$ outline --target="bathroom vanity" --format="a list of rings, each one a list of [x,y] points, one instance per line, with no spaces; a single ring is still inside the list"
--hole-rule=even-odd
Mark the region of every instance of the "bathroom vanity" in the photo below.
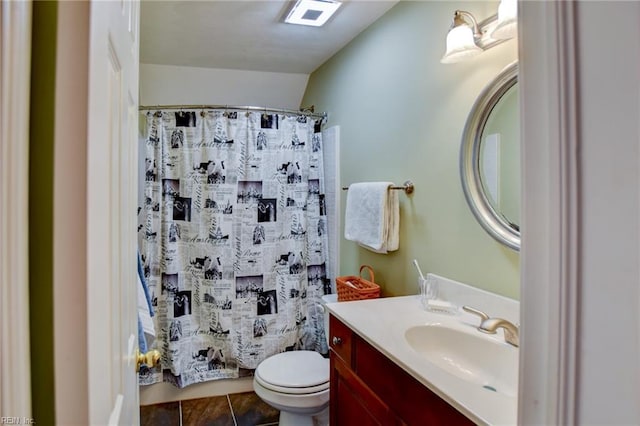
[[[330,348],[331,375],[330,412],[332,425],[444,425],[473,425],[470,420],[419,382],[335,317],[331,315],[330,322],[331,337]]]
[[[422,306],[417,295],[332,303],[326,305],[330,313],[330,342],[331,384],[330,405],[331,425],[445,425],[482,424],[517,424],[518,348],[506,343],[502,330],[494,335],[484,334],[477,330],[479,319],[460,310],[454,315],[426,311]],[[500,317],[517,324],[519,315],[519,302],[436,276],[439,281],[441,295],[455,302],[457,306],[468,305],[486,312],[492,317]]]

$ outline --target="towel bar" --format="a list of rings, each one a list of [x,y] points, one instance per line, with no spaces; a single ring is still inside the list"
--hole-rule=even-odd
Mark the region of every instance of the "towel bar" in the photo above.
[[[403,186],[390,186],[389,189],[394,190],[404,190],[406,194],[412,194],[415,188],[413,183],[409,180],[404,182]],[[342,187],[342,190],[348,190],[348,187]]]

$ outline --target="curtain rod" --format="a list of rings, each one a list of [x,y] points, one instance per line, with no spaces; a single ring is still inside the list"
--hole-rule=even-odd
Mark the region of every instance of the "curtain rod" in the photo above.
[[[298,111],[294,110],[251,106],[214,105],[155,105],[153,106],[139,106],[139,110],[152,110],[175,109],[200,109],[204,110],[209,109],[219,109],[252,111],[263,112],[281,113],[295,115],[304,115],[327,120],[327,112],[319,113],[313,113],[313,107],[303,109]]]

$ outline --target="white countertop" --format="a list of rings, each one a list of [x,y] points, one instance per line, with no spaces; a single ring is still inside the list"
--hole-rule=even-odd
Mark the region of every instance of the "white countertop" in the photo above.
[[[502,425],[517,425],[517,397],[490,391],[448,373],[430,362],[412,348],[404,337],[406,330],[412,326],[426,324],[438,324],[474,333],[479,319],[469,314],[452,315],[430,312],[423,309],[418,296],[404,296],[356,301],[331,303],[326,305],[329,311],[365,340],[428,388],[477,424]],[[501,311],[501,316],[517,323],[519,307],[519,303],[496,295],[499,307],[495,306],[496,301],[490,295],[485,304],[480,300],[487,297],[488,293],[478,295],[475,289],[472,289],[475,305],[471,304],[464,300],[456,301],[458,305],[469,304],[487,312],[493,317],[496,309]],[[504,344],[502,333],[492,336],[487,336]]]

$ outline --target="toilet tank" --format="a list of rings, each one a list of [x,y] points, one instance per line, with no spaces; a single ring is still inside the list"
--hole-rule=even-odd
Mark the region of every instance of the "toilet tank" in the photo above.
[[[324,325],[325,337],[327,345],[329,345],[329,313],[325,306],[328,303],[332,303],[337,302],[337,294],[329,294],[322,296],[322,300],[321,303],[323,311],[324,319]]]

